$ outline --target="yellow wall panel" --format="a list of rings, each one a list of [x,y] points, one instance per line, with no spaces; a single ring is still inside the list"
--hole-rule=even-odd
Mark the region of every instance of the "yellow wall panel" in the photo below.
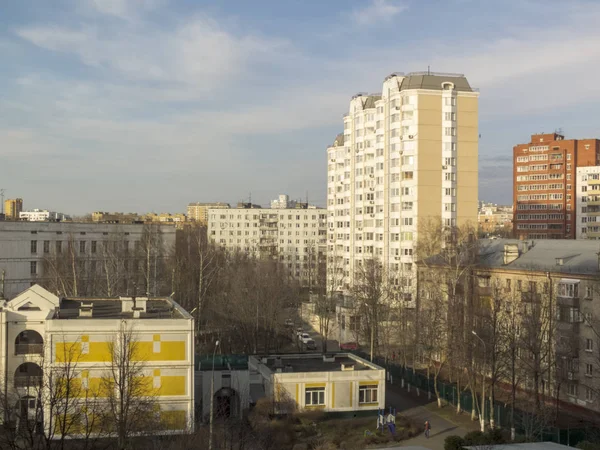
[[[158,395],[163,396],[181,396],[186,395],[186,376],[161,376],[161,386],[158,392]]]
[[[160,341],[160,352],[154,352],[154,342],[137,342],[137,348],[138,360],[145,361],[186,361],[185,342],[181,341],[166,341],[168,342]]]
[[[183,430],[187,428],[187,414],[185,410],[178,410],[174,411],[161,411],[160,414],[161,421],[166,429],[171,430]]]

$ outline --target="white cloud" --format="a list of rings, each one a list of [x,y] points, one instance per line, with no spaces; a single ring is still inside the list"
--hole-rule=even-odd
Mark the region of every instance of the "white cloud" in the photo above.
[[[92,9],[101,13],[102,14],[114,16],[123,19],[131,20],[137,17],[140,12],[152,10],[158,7],[162,2],[162,0],[88,0],[87,4]]]
[[[359,25],[370,25],[391,20],[396,16],[408,9],[408,6],[402,2],[395,0],[371,0],[368,5],[360,9],[354,9],[351,15],[353,20]]]
[[[16,34],[23,39],[41,48],[73,55],[88,66],[115,72],[132,80],[184,83],[203,90],[226,84],[233,74],[242,74],[251,65],[274,59],[286,49],[287,42],[276,39],[267,39],[253,35],[237,36],[222,29],[216,21],[208,17],[200,16],[185,22],[172,31],[156,29],[148,24],[125,24],[109,32],[94,26],[83,26],[79,29],[65,28],[53,26],[34,26],[17,29]]]

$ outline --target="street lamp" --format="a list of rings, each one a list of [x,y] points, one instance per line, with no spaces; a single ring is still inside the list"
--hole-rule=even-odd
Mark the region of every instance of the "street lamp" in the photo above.
[[[482,389],[481,414],[480,421],[481,433],[485,432],[485,374],[486,352],[486,345],[483,339],[472,329],[472,334],[480,340],[483,346],[484,351],[482,375]],[[493,405],[490,406],[493,407]]]
[[[214,349],[213,353],[212,364],[212,373],[210,395],[211,395],[210,400],[210,404],[209,427],[209,441],[208,450],[212,450],[213,426],[214,392],[214,374],[215,356],[217,348],[219,345],[219,340],[216,340]]]

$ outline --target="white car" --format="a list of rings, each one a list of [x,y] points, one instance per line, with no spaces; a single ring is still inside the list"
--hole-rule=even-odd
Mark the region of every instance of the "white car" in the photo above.
[[[307,333],[302,333],[299,338],[302,342],[302,343],[307,344],[305,343],[309,340],[311,340],[310,335]]]

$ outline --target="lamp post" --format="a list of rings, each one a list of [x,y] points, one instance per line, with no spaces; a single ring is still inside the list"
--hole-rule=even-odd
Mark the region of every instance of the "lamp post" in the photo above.
[[[215,356],[217,348],[219,345],[219,340],[216,340],[214,348],[212,362],[212,372],[211,383],[210,396],[211,394],[210,401],[209,426],[209,439],[208,450],[213,450],[212,444],[213,434],[213,418],[214,412],[213,414],[214,406],[214,374]]]
[[[486,353],[486,345],[482,338],[472,329],[472,334],[480,340],[483,346],[484,352],[483,362],[482,377],[482,401],[480,422],[481,432],[485,432],[485,375]],[[493,407],[493,405],[490,406]]]

